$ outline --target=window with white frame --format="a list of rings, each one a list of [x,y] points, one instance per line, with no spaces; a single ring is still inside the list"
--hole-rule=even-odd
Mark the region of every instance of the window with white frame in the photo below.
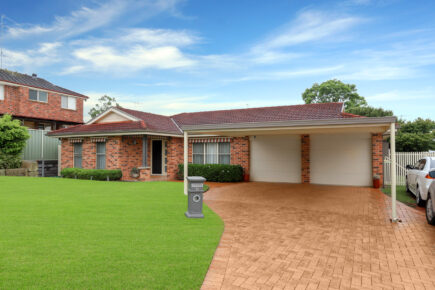
[[[75,97],[65,96],[61,96],[61,108],[65,109],[76,110],[76,99]]]
[[[48,102],[48,93],[44,91],[35,90],[31,89],[29,89],[29,99],[34,101],[45,102],[45,103]]]
[[[106,142],[97,142],[96,145],[96,155],[97,153],[96,163],[97,169],[105,169],[106,167]]]
[[[4,93],[5,95],[4,85],[0,85],[0,100],[4,100]]]
[[[74,167],[77,168],[82,168],[82,143],[74,143]]]
[[[221,142],[219,143],[193,143],[193,160],[192,160],[194,164],[230,164],[230,142]]]

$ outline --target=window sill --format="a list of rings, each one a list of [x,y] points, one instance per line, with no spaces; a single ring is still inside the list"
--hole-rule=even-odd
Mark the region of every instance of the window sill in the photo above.
[[[78,110],[76,109],[72,109],[64,108],[60,108],[63,110],[71,111],[75,112]]]
[[[48,106],[48,101],[46,102],[35,100],[28,99],[29,101],[34,102],[40,103],[43,104],[47,104]]]

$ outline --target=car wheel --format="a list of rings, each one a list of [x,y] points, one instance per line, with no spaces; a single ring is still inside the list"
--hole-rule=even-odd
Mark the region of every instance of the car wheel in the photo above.
[[[417,187],[416,202],[417,206],[422,207],[425,205],[424,199],[423,201],[420,194],[420,190],[418,186]]]
[[[433,204],[432,200],[431,195],[429,195],[426,204],[426,217],[429,224],[434,225],[435,225],[435,214],[433,206]]]

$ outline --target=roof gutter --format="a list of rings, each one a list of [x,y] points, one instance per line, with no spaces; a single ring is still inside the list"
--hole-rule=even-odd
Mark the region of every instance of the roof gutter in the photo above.
[[[289,127],[306,127],[319,126],[317,127],[336,125],[346,126],[363,125],[388,125],[396,122],[397,118],[395,117],[366,117],[362,118],[355,118],[333,119],[307,120],[280,121],[268,122],[257,122],[237,123],[215,124],[187,125],[180,127],[185,131],[191,132],[213,130],[233,130],[237,129],[241,130],[248,129],[267,129]]]
[[[141,130],[133,131],[129,130],[131,131],[122,131],[100,132],[88,132],[84,133],[80,132],[74,133],[68,132],[64,133],[60,132],[59,133],[49,132],[47,136],[60,138],[79,137],[83,137],[106,136],[112,136],[135,135],[145,135],[158,136],[179,137],[183,137],[183,135],[179,134],[174,134],[162,132],[148,131]]]
[[[50,93],[54,93],[67,96],[84,99],[85,100],[87,100],[89,97],[83,95],[79,96],[81,95],[70,94],[52,90],[45,89],[40,87],[26,85],[14,82],[2,80],[0,80],[0,85],[5,85],[19,87],[24,87],[32,89],[36,89],[42,91],[48,92]]]

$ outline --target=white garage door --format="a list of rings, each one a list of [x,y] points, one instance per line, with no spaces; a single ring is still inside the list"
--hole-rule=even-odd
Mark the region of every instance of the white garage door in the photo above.
[[[301,181],[301,160],[300,147],[301,141],[299,135],[272,135],[270,136],[258,136],[251,138],[251,170],[250,172],[252,181],[281,182],[300,183]]]
[[[372,182],[371,173],[371,167],[372,163],[371,159],[371,134],[317,134],[310,136],[310,143],[311,147],[310,156],[311,161],[310,166],[311,183],[318,184],[349,185],[358,186],[370,186]]]

